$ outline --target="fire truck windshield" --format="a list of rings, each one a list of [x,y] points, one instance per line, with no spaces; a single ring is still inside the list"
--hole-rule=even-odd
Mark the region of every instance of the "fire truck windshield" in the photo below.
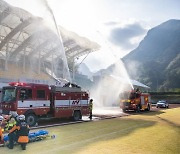
[[[2,93],[2,102],[11,102],[15,100],[16,94],[16,89],[14,88],[3,88]]]

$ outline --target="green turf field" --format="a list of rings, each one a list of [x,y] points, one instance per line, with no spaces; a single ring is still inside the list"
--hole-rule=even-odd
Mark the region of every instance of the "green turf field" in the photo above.
[[[24,153],[28,153],[33,154],[37,153],[48,154],[55,154],[53,153],[61,154],[68,153],[66,154],[76,153],[87,154],[85,153],[94,154],[124,154],[129,153],[148,154],[154,154],[158,153],[167,154],[180,154],[180,108],[175,108],[173,109],[163,110],[156,112],[152,112],[118,118],[91,122],[87,122],[79,124],[75,124],[50,128],[47,128],[51,135],[56,134],[56,139],[47,138],[46,140],[32,143],[29,143],[26,151],[21,151],[20,146],[16,146],[12,151],[5,147],[0,147],[0,154],[17,153],[19,154]]]

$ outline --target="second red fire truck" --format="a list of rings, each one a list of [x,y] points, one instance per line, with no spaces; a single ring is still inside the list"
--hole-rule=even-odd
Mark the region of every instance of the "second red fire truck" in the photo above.
[[[45,85],[44,84],[22,83],[18,82],[14,82],[9,84],[9,86],[3,87],[2,92],[2,96],[0,105],[0,109],[3,115],[4,114],[10,114],[14,112],[16,112],[19,114],[23,114],[26,116],[26,120],[27,122],[30,126],[34,126],[36,123],[38,118],[45,117],[64,118],[73,117],[74,120],[79,120],[81,119],[83,115],[89,115],[89,104],[88,106],[89,95],[86,91],[82,91],[80,87],[74,84],[66,84],[66,85],[62,87]]]
[[[139,112],[141,110],[145,110],[150,111],[151,105],[151,98],[149,93],[143,93],[139,91],[134,91],[134,90],[130,92],[125,92],[120,94],[120,107],[124,112],[129,110],[133,110]]]

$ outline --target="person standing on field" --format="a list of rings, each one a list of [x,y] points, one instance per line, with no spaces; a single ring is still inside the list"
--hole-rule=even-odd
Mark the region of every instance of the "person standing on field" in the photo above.
[[[90,99],[89,104],[89,108],[90,114],[89,117],[91,121],[92,119],[92,115],[93,103],[93,99]]]

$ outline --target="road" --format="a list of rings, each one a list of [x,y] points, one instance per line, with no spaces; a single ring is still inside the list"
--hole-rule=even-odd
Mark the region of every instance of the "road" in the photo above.
[[[168,109],[170,109],[180,107],[180,104],[169,104],[169,108]],[[156,106],[154,105],[152,105],[152,111],[157,111],[166,109],[167,108],[156,108]]]
[[[119,117],[133,115],[138,114],[140,114],[133,111],[129,111],[125,113],[123,113],[121,109],[118,107],[103,107],[99,108],[94,108],[93,111],[93,117],[92,121],[94,121],[113,118]],[[37,128],[37,129],[42,127],[42,128],[47,126],[47,127],[63,125],[73,124],[75,123],[90,122],[88,116],[84,116],[83,115],[82,120],[78,121],[73,121],[70,119],[51,119],[41,120],[38,122],[38,126],[34,127],[33,128],[33,129]],[[180,107],[180,104],[170,104],[168,109],[164,108],[156,108],[156,106],[152,106],[151,111],[153,112],[157,112],[161,110],[166,110],[174,108]],[[142,111],[139,113],[143,114],[147,113],[147,111]]]

